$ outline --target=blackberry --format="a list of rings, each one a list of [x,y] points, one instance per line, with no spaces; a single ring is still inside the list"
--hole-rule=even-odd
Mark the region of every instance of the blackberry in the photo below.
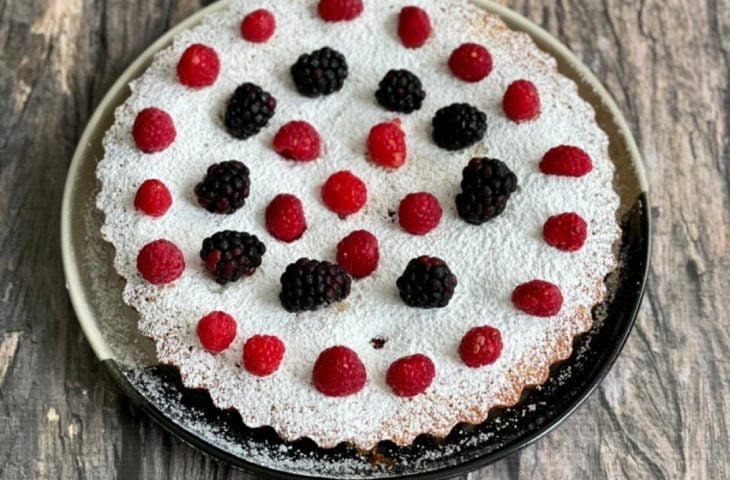
[[[297,90],[301,95],[312,98],[324,95],[328,95],[338,91],[343,87],[344,82],[348,75],[348,67],[345,57],[339,52],[328,47],[324,47],[309,54],[303,54],[291,68],[291,74]]]
[[[462,149],[471,146],[483,138],[487,129],[487,115],[475,107],[465,103],[459,103],[442,108],[436,112],[432,122],[433,128],[433,139],[438,146],[444,149],[453,151]]]
[[[234,92],[227,105],[224,122],[228,132],[233,136],[240,139],[246,139],[256,134],[266,126],[275,113],[277,102],[275,98],[258,86],[252,83],[242,83]]]
[[[226,230],[216,233],[212,237],[206,238],[203,242],[200,255],[205,264],[206,268],[214,277],[217,282],[222,285],[239,280],[242,276],[251,276],[262,263],[262,258],[266,251],[265,245],[254,235],[244,232]]]
[[[249,168],[239,161],[232,160],[211,165],[202,181],[196,185],[195,190],[199,205],[212,213],[231,214],[243,206],[250,190]]]
[[[435,257],[421,256],[410,261],[401,277],[398,278],[396,284],[400,292],[401,299],[409,306],[423,308],[441,308],[447,306],[453,295],[458,280],[443,260]]]
[[[515,192],[518,183],[515,174],[500,160],[485,158],[473,158],[463,170],[463,177],[461,183],[462,192],[456,196],[456,204],[459,216],[467,222],[476,225],[482,224],[501,214],[504,210],[511,194]]]
[[[295,263],[288,265],[280,280],[282,289],[279,297],[283,307],[290,312],[296,312],[308,310],[315,310],[319,308],[344,299],[349,295],[351,286],[351,277],[339,266],[326,261],[320,261],[301,258]]]
[[[377,90],[375,96],[380,105],[390,111],[405,113],[410,113],[421,108],[423,101],[426,96],[419,78],[414,74],[407,70],[390,70],[381,81]]]

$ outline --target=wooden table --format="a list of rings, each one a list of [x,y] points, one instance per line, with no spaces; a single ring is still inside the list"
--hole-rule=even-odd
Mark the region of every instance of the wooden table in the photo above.
[[[726,0],[507,0],[507,4],[558,36],[593,70],[613,94],[629,120],[646,161],[650,182],[655,238],[649,290],[638,322],[621,358],[596,393],[563,426],[538,443],[473,475],[470,479],[526,478],[727,478],[730,473],[730,341],[730,288],[730,1]],[[155,38],[208,1],[193,0],[0,0],[0,381],[0,478],[126,478],[245,479],[250,477],[222,466],[174,439],[129,404],[97,362],[76,321],[64,287],[59,244],[59,212],[64,178],[74,147],[96,105],[118,75]]]

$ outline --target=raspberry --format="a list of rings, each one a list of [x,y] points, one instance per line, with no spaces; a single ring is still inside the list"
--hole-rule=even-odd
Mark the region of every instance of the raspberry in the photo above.
[[[435,368],[434,364],[430,358],[422,354],[416,354],[409,356],[400,358],[391,364],[387,371],[386,378],[386,382],[391,388],[395,395],[401,397],[412,397],[424,392],[431,384],[436,374]]]
[[[172,119],[168,113],[158,108],[146,108],[139,112],[135,120],[132,131],[134,140],[138,148],[145,153],[153,153],[160,152],[168,148],[174,141],[176,137],[176,131],[174,123]]]
[[[320,0],[318,7],[318,11],[321,18],[327,22],[348,21],[355,19],[361,14],[364,8],[363,1],[361,0]]]
[[[178,78],[182,84],[195,89],[209,86],[215,83],[220,71],[220,61],[216,51],[206,45],[198,44],[194,44],[186,49],[179,61],[177,68]]]
[[[404,46],[408,48],[418,48],[424,45],[431,34],[432,28],[429,16],[423,9],[413,6],[406,6],[401,11],[399,17],[398,34]]]
[[[398,215],[399,215],[399,222],[402,228],[409,233],[415,235],[425,235],[438,226],[442,216],[442,210],[438,200],[434,195],[426,192],[408,194],[400,203]]]
[[[363,389],[367,379],[366,369],[356,352],[344,346],[333,346],[321,352],[314,365],[312,373],[312,382],[317,390],[327,396],[334,397],[342,397],[354,394]]]
[[[532,82],[525,80],[518,80],[509,85],[503,97],[503,109],[507,117],[515,122],[519,122],[531,120],[537,117],[540,112],[540,99],[539,94],[535,86]]]
[[[407,114],[420,109],[426,96],[426,92],[423,89],[421,81],[416,75],[405,69],[399,70],[389,70],[379,83],[378,89],[375,93],[375,97],[379,104],[387,110]]]
[[[355,278],[359,278],[366,277],[376,270],[379,262],[379,247],[377,238],[369,232],[364,230],[358,230],[351,233],[339,242],[337,246],[337,263],[347,272]]]
[[[467,82],[476,82],[480,81],[488,76],[492,69],[492,59],[488,50],[483,46],[473,43],[464,43],[452,52],[449,61],[449,66],[453,74],[457,77]]]
[[[405,134],[400,127],[400,121],[396,119],[395,121],[381,123],[374,126],[371,130],[368,138],[367,147],[370,158],[376,163],[387,168],[398,168],[405,163],[407,154],[407,148],[405,138]]]
[[[351,288],[351,279],[341,266],[325,261],[312,260],[305,258],[300,258],[297,262],[290,264],[280,278],[282,288],[279,296],[282,306],[289,312],[298,312],[308,310],[312,311],[339,301],[343,300],[349,296]]]
[[[236,334],[237,326],[236,322],[232,316],[222,311],[215,311],[205,316],[198,322],[196,331],[201,344],[207,351],[214,353],[220,353],[228,348],[235,338]]]
[[[573,252],[579,250],[585,243],[587,236],[587,223],[576,213],[570,212],[550,217],[543,226],[543,236],[546,242],[552,246],[562,251]]]
[[[258,9],[245,16],[241,23],[240,27],[241,35],[246,40],[255,43],[266,43],[273,35],[276,28],[276,20],[273,14],[269,11],[265,9]]]
[[[254,235],[243,232],[225,230],[217,233],[203,241],[200,256],[204,263],[206,268],[214,277],[217,282],[222,285],[237,281],[241,278],[253,275],[262,262],[262,258],[266,251],[265,245]]]
[[[349,171],[339,171],[330,176],[322,188],[321,193],[324,202],[328,208],[344,218],[359,211],[367,201],[367,188],[364,182]]]
[[[172,196],[164,183],[156,179],[149,179],[141,184],[136,194],[134,201],[135,208],[148,215],[154,217],[159,217],[165,214],[169,209],[172,203]]]
[[[512,303],[519,309],[531,315],[542,317],[550,317],[558,314],[562,306],[563,298],[559,287],[549,282],[541,280],[533,280],[516,287],[512,295]]]
[[[584,176],[592,170],[592,161],[590,156],[583,150],[575,146],[561,145],[550,149],[544,156],[539,166],[543,173],[563,176],[578,177]]]
[[[148,244],[141,249],[137,258],[137,268],[143,278],[152,284],[159,285],[170,283],[179,278],[182,274],[185,268],[185,262],[183,254],[175,244],[167,240],[157,240]]]
[[[458,282],[456,277],[443,260],[435,257],[421,256],[410,261],[402,275],[396,280],[396,285],[399,290],[401,299],[409,306],[423,308],[442,308],[447,306],[453,296],[455,288]]]
[[[321,147],[321,142],[320,137],[316,129],[310,124],[304,121],[292,121],[282,126],[274,137],[273,144],[274,150],[281,156],[287,159],[304,162],[314,160],[320,155]]]
[[[475,144],[483,138],[487,130],[487,119],[486,114],[475,107],[465,103],[453,104],[442,108],[437,111],[432,121],[434,142],[441,148],[451,151],[461,150]]]
[[[275,113],[277,104],[276,99],[257,85],[246,82],[237,87],[227,104],[224,119],[225,126],[230,135],[243,140],[255,135],[266,126]]]
[[[243,348],[243,363],[246,370],[251,374],[262,377],[270,375],[277,371],[281,364],[286,350],[283,342],[277,336],[263,335],[255,335],[246,341]]]
[[[464,364],[472,368],[476,368],[494,363],[500,357],[503,346],[501,332],[497,329],[490,326],[482,326],[470,329],[463,337],[459,347],[459,354]]]
[[[299,239],[303,234],[307,227],[306,221],[302,204],[300,200],[295,196],[290,194],[278,194],[267,207],[265,215],[266,221],[266,229],[276,239],[289,243]]]

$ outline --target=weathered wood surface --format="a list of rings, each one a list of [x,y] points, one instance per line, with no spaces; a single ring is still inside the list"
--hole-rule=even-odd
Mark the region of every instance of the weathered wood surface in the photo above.
[[[726,0],[506,0],[508,4],[558,36],[592,68],[616,98],[629,121],[644,154],[651,183],[655,232],[654,253],[649,290],[637,325],[621,358],[595,395],[557,431],[530,448],[470,476],[471,480],[506,478],[727,478],[730,473],[730,357],[730,307],[726,291],[730,284],[730,84],[730,2]],[[59,208],[65,174],[74,147],[92,111],[118,75],[151,41],[206,2],[195,0],[0,0],[0,365],[0,478],[131,478],[242,479],[250,477],[215,463],[169,436],[125,400],[96,361],[79,328],[64,288],[59,251]]]

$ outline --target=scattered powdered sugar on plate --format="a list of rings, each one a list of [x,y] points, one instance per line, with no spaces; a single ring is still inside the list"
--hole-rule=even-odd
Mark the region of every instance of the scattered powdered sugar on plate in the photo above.
[[[606,136],[595,123],[593,109],[578,96],[576,85],[556,72],[555,61],[532,43],[528,36],[510,31],[501,21],[462,1],[440,2],[412,1],[430,11],[434,35],[421,50],[403,49],[395,34],[398,6],[386,0],[370,0],[363,15],[353,22],[328,24],[316,17],[316,2],[262,0],[234,3],[230,10],[210,15],[202,24],[177,36],[172,46],[160,52],[146,73],[131,85],[132,95],[116,112],[116,122],[104,138],[105,156],[96,170],[102,186],[96,203],[107,217],[101,233],[116,247],[114,267],[127,280],[123,300],[139,312],[141,332],[155,340],[160,362],[178,366],[186,387],[207,389],[218,408],[236,408],[247,426],[272,425],[285,440],[307,436],[324,448],[346,441],[366,449],[387,438],[403,446],[423,432],[444,437],[457,422],[479,423],[493,406],[515,404],[525,386],[544,382],[551,364],[570,355],[572,338],[590,327],[592,307],[605,296],[604,277],[615,265],[612,247],[620,232],[615,220],[618,198],[612,188],[613,166],[608,157]],[[279,277],[287,265],[302,257],[333,260],[338,241],[355,229],[367,229],[379,237],[381,265],[372,277],[353,282],[352,295],[339,306],[295,315],[285,312],[278,302]],[[390,173],[368,162],[364,153],[367,134],[374,124],[397,117],[377,104],[373,95],[381,78],[392,68],[408,68],[420,77],[428,95],[420,112],[398,116],[407,135],[409,156],[405,167]],[[480,227],[469,226],[456,215],[454,203],[463,167],[474,155],[500,158],[516,173],[520,185],[502,216]],[[268,246],[262,265],[252,277],[222,288],[207,275],[198,256],[203,239],[224,228],[256,234]],[[443,257],[460,281],[449,307],[429,311],[407,307],[398,297],[395,281],[411,258],[424,254]],[[251,194],[244,208],[229,216],[214,215],[197,206],[193,190],[210,164],[231,159],[243,161],[251,170]],[[347,398],[326,398],[310,385],[311,368],[320,351],[338,343],[356,350],[368,369],[368,383],[363,391]],[[313,101],[296,93],[288,71],[299,55],[328,45],[345,54],[351,71],[342,91]],[[228,135],[221,120],[226,101],[238,84],[248,81],[258,84],[279,100],[276,114],[264,132],[243,142]],[[483,143],[463,151],[450,154],[433,145],[429,123],[437,109],[455,102],[470,102],[488,114],[489,129]],[[171,240],[183,250],[188,267],[180,280],[163,288],[147,284],[136,271],[136,256],[142,246],[161,237]],[[399,357],[419,352],[429,355],[436,363],[437,377],[426,393],[411,399],[396,398],[383,382],[388,365]],[[330,173],[343,169],[352,170],[368,184],[369,200],[364,210],[342,221],[324,207],[318,191]],[[425,190],[437,196],[445,210],[441,225],[425,238],[408,235],[388,217],[404,195]],[[304,165],[282,160],[270,146],[275,131],[286,122],[302,119],[312,123],[324,138],[322,158]],[[264,229],[264,209],[278,193],[293,193],[303,201],[309,227],[302,239],[290,245],[275,241]],[[136,112],[151,105],[166,110],[174,118],[178,134],[175,143],[162,153],[147,156],[136,149],[130,133]],[[218,52],[223,67],[215,86],[193,92],[177,82],[175,67],[182,52],[192,43],[206,43]],[[522,314],[511,305],[510,296],[515,285],[537,278],[559,284],[566,301],[559,316],[543,319]],[[456,355],[459,342],[466,330],[485,323],[501,329],[505,351],[495,364],[478,370],[465,367]],[[255,378],[240,367],[242,344],[249,336],[262,333],[278,335],[288,347],[281,369],[271,377]],[[589,223],[589,238],[584,249],[570,255],[546,246],[540,234],[547,217],[567,211],[576,211]],[[451,50],[468,40],[484,44],[492,53],[494,68],[487,80],[469,85],[452,77],[446,64]],[[580,146],[594,158],[594,171],[580,179],[542,175],[537,166],[544,152],[560,143]],[[542,112],[538,120],[519,125],[505,119],[500,100],[508,84],[521,77],[534,81],[542,97]],[[196,321],[212,310],[226,310],[238,320],[238,337],[227,351],[216,356],[202,350],[195,334]],[[173,193],[174,205],[164,217],[155,220],[135,212],[133,200],[137,187],[148,178],[160,178]],[[265,7],[276,14],[278,28],[269,44],[252,44],[241,39],[237,28],[246,11]],[[381,350],[369,345],[376,336],[388,340]]]

